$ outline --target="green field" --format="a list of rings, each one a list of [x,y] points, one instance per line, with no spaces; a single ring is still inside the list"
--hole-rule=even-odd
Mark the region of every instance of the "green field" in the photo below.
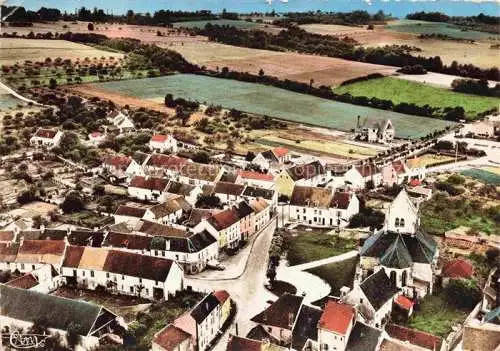
[[[374,97],[381,99],[391,100],[395,104],[404,103],[413,103],[419,106],[423,106],[427,104],[433,107],[443,108],[460,106],[464,108],[467,116],[472,117],[481,112],[487,111],[500,105],[500,99],[493,97],[487,97],[453,92],[453,91],[432,86],[421,83],[388,77],[373,79],[346,85],[334,89],[334,93],[341,94],[348,93],[354,96],[365,96],[369,98]]]
[[[249,29],[257,27],[258,25],[257,23],[249,22],[242,20],[235,20],[220,19],[216,20],[192,21],[177,22],[173,23],[174,27],[179,28],[181,27],[186,28],[203,28],[209,23],[216,25],[222,26],[226,25],[235,27],[241,29]]]
[[[469,169],[461,172],[461,174],[470,177],[487,184],[491,184],[496,186],[500,186],[500,175],[490,171],[482,169]]]
[[[306,271],[317,276],[326,281],[330,285],[331,289],[331,295],[336,296],[340,296],[340,289],[344,286],[353,287],[354,278],[355,276],[356,266],[358,262],[358,257],[354,257],[349,259],[338,262],[330,263],[322,266],[316,267]]]
[[[98,88],[163,103],[165,94],[170,93],[176,98],[180,97],[205,103],[210,103],[251,113],[265,115],[290,121],[346,131],[350,131],[355,128],[358,116],[380,120],[389,118],[395,127],[397,137],[404,138],[418,138],[426,135],[436,130],[440,130],[455,123],[437,119],[414,116],[333,101],[260,84],[248,83],[232,80],[187,74],[176,75],[145,79],[99,83],[93,84]]]
[[[399,32],[403,32],[419,34],[434,34],[432,33],[447,35],[451,37],[460,39],[477,40],[499,37],[494,34],[470,30],[463,30],[459,27],[451,24],[439,22],[430,22],[411,20],[401,20],[385,26],[387,29]]]

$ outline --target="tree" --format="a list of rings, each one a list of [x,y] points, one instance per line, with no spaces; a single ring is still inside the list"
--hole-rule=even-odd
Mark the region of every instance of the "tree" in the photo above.
[[[57,86],[57,80],[55,78],[51,78],[49,81],[49,88],[51,89],[55,89]]]
[[[89,31],[94,31],[94,24],[92,23],[88,23],[88,26],[87,27]]]
[[[166,94],[165,98],[164,99],[165,106],[172,108],[174,108],[176,105],[172,94]]]
[[[263,77],[265,74],[264,70],[262,68],[258,71],[260,72],[258,73],[260,77]]]
[[[470,309],[474,307],[481,299],[481,292],[477,285],[476,281],[469,279],[452,279],[448,284],[445,289],[445,293],[449,302],[454,304],[456,307]]]
[[[210,161],[210,156],[207,152],[203,151],[200,151],[193,156],[192,159],[194,162],[208,164]]]
[[[220,198],[213,194],[210,195],[199,195],[197,199],[196,206],[198,208],[204,208],[208,209],[217,208],[222,208]]]
[[[66,337],[69,345],[73,350],[80,342],[80,336],[79,331],[82,327],[78,324],[73,322],[70,322],[67,327],[67,332]]]
[[[71,191],[66,197],[62,204],[60,206],[64,213],[69,213],[78,212],[84,209],[85,205],[84,201],[80,195],[80,193],[75,191]]]

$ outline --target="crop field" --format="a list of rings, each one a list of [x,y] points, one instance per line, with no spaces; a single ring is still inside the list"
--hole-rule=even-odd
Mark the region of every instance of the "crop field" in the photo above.
[[[62,40],[48,40],[28,39],[6,38],[0,38],[0,64],[13,64],[17,62],[24,62],[25,60],[38,61],[42,61],[47,57],[55,58],[60,57],[64,59],[68,58],[70,59],[90,57],[89,58],[106,56],[105,57],[113,56],[116,58],[122,57],[123,54],[97,49],[92,47]]]
[[[261,26],[258,24],[253,22],[249,22],[242,20],[236,20],[218,19],[216,20],[189,21],[177,22],[173,23],[174,27],[193,28],[203,28],[209,23],[216,25],[222,26],[226,25],[235,27],[241,29],[250,29],[255,28]]]
[[[320,140],[314,140],[308,139],[304,140],[298,139],[288,138],[284,135],[268,135],[256,140],[257,143],[269,146],[281,146],[283,145],[292,150],[299,152],[326,154],[336,157],[355,159],[363,159],[377,155],[377,150],[369,147],[366,147],[344,143],[340,141]]]
[[[491,184],[496,186],[500,186],[500,169],[498,168],[491,169],[489,168],[482,169],[478,168],[479,169],[470,169],[462,171],[461,174],[475,179],[487,184]]]
[[[265,74],[277,77],[281,79],[288,79],[308,83],[313,79],[315,86],[325,85],[330,86],[338,85],[346,80],[374,73],[378,73],[389,76],[397,71],[395,67],[350,61],[341,59],[294,53],[287,53],[245,48],[208,42],[204,43],[196,42],[170,48],[185,56],[188,61],[214,69],[225,67],[235,71],[249,72],[257,75],[261,68]]]
[[[490,33],[469,30],[464,30],[457,26],[451,24],[438,22],[431,22],[411,20],[400,20],[388,24],[385,28],[389,30],[400,32],[422,34],[433,34],[433,33],[446,35],[455,38],[462,39],[475,40],[488,39],[496,36]]]
[[[391,119],[396,129],[397,136],[403,138],[418,138],[436,130],[451,126],[451,122],[402,114],[332,101],[269,86],[208,77],[184,74],[146,79],[90,84],[83,88],[90,92],[94,86],[99,90],[102,97],[102,90],[157,102],[162,102],[166,94],[170,93],[177,97],[181,97],[209,104],[210,103],[251,113],[270,116],[298,123],[303,123],[346,131],[352,130],[355,126],[358,114],[364,118],[368,117],[381,120],[387,118]]]
[[[403,103],[413,103],[419,106],[423,106],[427,104],[431,106],[440,108],[462,106],[466,112],[467,116],[472,117],[481,112],[487,111],[500,105],[500,99],[493,97],[487,97],[469,94],[458,93],[450,90],[439,88],[416,82],[411,82],[406,80],[387,77],[377,79],[373,79],[346,85],[334,89],[334,92],[341,94],[348,93],[354,96],[365,96],[369,98],[374,97],[381,99],[392,100],[394,104]]]
[[[427,74],[420,75],[402,74],[398,74],[391,77],[401,79],[413,82],[425,84],[438,87],[450,89],[452,82],[456,79],[463,79],[463,77],[432,72],[427,72]],[[492,81],[488,81],[490,87],[494,87],[498,82]]]
[[[450,156],[444,155],[433,154],[429,153],[430,154],[424,154],[416,158],[415,163],[416,164],[420,167],[430,167],[441,162],[452,161],[454,158]]]

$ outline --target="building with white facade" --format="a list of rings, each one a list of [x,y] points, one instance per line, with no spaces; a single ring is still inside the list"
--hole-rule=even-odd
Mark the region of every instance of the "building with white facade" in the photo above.
[[[378,143],[387,144],[392,142],[395,136],[395,130],[392,122],[388,119],[381,121],[376,120],[372,119],[368,119],[361,125],[360,125],[358,116],[358,125],[356,129],[356,137],[360,140],[370,142],[374,142]]]
[[[151,137],[148,145],[150,150],[154,152],[162,153],[166,151],[173,152],[171,153],[176,153],[178,150],[177,144],[177,140],[171,135],[164,135],[156,134]]]
[[[35,133],[30,139],[30,145],[34,147],[43,147],[47,149],[51,149],[59,146],[63,135],[63,132],[57,129],[53,129],[39,128]]]
[[[137,199],[142,200],[156,202],[164,202],[166,199],[166,188],[169,180],[165,178],[150,177],[140,176],[135,176],[130,182],[127,191],[129,196]]]

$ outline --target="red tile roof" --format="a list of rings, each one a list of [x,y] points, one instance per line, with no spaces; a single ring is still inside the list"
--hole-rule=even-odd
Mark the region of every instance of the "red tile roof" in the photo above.
[[[131,181],[129,186],[132,187],[151,190],[162,191],[165,189],[168,183],[168,179],[162,178],[151,177],[147,178],[142,176],[135,176]]]
[[[40,128],[36,131],[35,136],[37,137],[51,139],[53,139],[56,135],[58,131],[56,128],[56,130]]]
[[[220,304],[222,304],[227,301],[227,300],[230,296],[228,292],[225,290],[219,290],[214,292],[215,297],[216,297]]]
[[[66,249],[65,257],[63,262],[63,266],[66,267],[70,267],[77,268],[79,265],[82,256],[84,252],[85,248],[84,246],[68,246],[67,251]]]
[[[23,244],[19,248],[18,256],[22,254],[36,254],[41,255],[48,254],[59,255],[63,255],[65,247],[65,241],[61,240],[24,240]]]
[[[262,343],[261,341],[255,340],[250,339],[237,336],[231,335],[226,348],[226,351],[261,351]]]
[[[128,157],[129,156],[118,155],[114,155],[106,158],[104,162],[108,165],[112,166],[116,168],[125,170],[130,164],[132,162],[132,158]]]
[[[168,276],[171,268],[174,263],[173,260],[134,253],[115,250],[110,250],[107,256],[103,267],[103,271],[135,277],[164,282]]]
[[[171,324],[158,332],[154,338],[153,342],[158,345],[162,347],[165,351],[172,351],[177,350],[177,348],[182,342],[191,337],[191,335]]]
[[[30,289],[35,286],[39,284],[36,278],[30,273],[29,273],[22,276],[12,280],[6,283],[7,286],[9,286],[22,289]]]
[[[392,166],[398,175],[399,174],[404,174],[406,173],[405,168],[404,162],[401,160],[397,160],[392,162]]]
[[[326,304],[322,315],[318,323],[318,327],[330,331],[337,333],[337,334],[346,335],[349,326],[353,321],[355,314],[354,308],[350,305],[330,300]]]
[[[155,134],[157,135],[153,135],[150,141],[154,142],[158,142],[162,143],[169,139],[171,137],[167,135],[163,135]]]
[[[443,277],[456,278],[464,278],[468,279],[472,277],[474,269],[471,263],[466,260],[462,259],[457,259],[449,261],[445,264],[442,270]]]
[[[410,180],[410,186],[414,187],[417,186],[421,185],[421,181],[417,179],[414,179]]]
[[[406,341],[414,345],[429,349],[430,350],[439,350],[441,346],[442,339],[436,336],[427,333],[393,324],[391,324],[386,326],[386,331],[391,337],[399,340]]]
[[[226,182],[217,182],[215,185],[214,189],[214,193],[218,194],[222,194],[238,196],[242,195],[243,192],[245,188],[245,185],[237,184]]]
[[[240,220],[234,210],[230,209],[221,212],[213,215],[213,216],[208,218],[208,221],[215,229],[219,231],[227,228],[236,223]]]
[[[142,218],[146,212],[145,208],[136,207],[124,205],[120,205],[117,210],[116,209],[115,215],[126,216],[133,217]]]
[[[17,255],[19,246],[18,244],[8,243],[0,243],[0,261],[7,262],[11,262],[15,260]]]
[[[333,196],[332,200],[330,204],[330,207],[342,209],[346,209],[348,208],[350,203],[351,197],[350,193],[346,192],[336,192]]]
[[[91,133],[90,136],[94,138],[99,137],[103,134],[102,133],[98,131],[95,131]]]
[[[240,170],[237,175],[243,178],[266,181],[273,181],[274,177],[272,175],[268,174],[261,173],[253,171],[244,171]]]
[[[161,154],[152,154],[147,162],[147,166],[157,167],[167,169],[175,171],[179,171],[182,167],[188,160],[188,159],[180,157]]]
[[[273,149],[274,154],[278,157],[282,157],[287,155],[289,151],[287,148],[281,147],[277,147]]]
[[[402,295],[401,295],[397,297],[395,301],[397,305],[406,310],[410,310],[413,305],[413,303],[411,300],[406,297]]]

